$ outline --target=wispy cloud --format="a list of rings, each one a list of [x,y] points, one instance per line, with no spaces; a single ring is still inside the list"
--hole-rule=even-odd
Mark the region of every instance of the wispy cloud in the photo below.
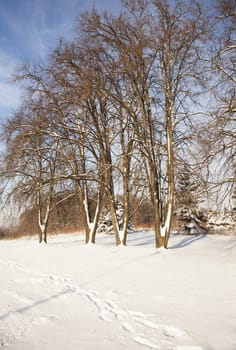
[[[2,49],[6,49],[11,53],[16,55],[23,60],[31,60],[44,59],[51,48],[55,46],[58,37],[64,36],[68,37],[73,34],[73,29],[76,17],[77,8],[80,10],[73,1],[65,2],[67,1],[56,0],[52,2],[43,0],[34,0],[14,1],[16,8],[12,6],[4,4],[4,6],[1,5],[0,18],[0,43]]]
[[[18,107],[20,102],[21,92],[20,87],[14,84],[12,80],[12,76],[16,69],[20,63],[12,57],[2,53],[0,53],[0,119],[3,119],[8,116],[8,114],[14,111]]]
[[[17,66],[19,66],[26,62],[41,62],[46,60],[51,49],[55,48],[58,39],[62,37],[70,40],[75,34],[76,20],[80,12],[91,9],[94,4],[98,9],[112,11],[119,7],[119,1],[114,3],[109,0],[55,0],[51,1],[47,0],[14,0],[2,1],[1,0],[0,23],[0,118],[8,112],[15,108],[19,105],[21,93],[19,87],[10,82],[11,76]]]
[[[76,15],[72,16],[71,12],[66,10],[66,2],[58,0],[54,2],[50,2],[43,0],[24,0],[23,2],[15,1],[16,9],[6,5],[1,7],[0,16],[0,120],[4,119],[10,115],[20,104],[21,98],[21,88],[12,82],[12,76],[16,69],[25,62],[41,62],[45,60],[51,48],[55,46],[58,36],[65,36],[69,37],[73,32],[73,28]],[[76,5],[73,1],[69,1],[68,6]],[[54,8],[49,4],[54,4]]]

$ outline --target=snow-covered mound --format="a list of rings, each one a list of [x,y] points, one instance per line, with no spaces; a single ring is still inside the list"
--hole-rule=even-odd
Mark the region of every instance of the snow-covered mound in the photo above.
[[[36,239],[21,239],[13,241],[0,241],[0,345],[7,350],[107,350],[137,350],[141,349],[170,350],[236,350],[236,334],[235,330],[236,320],[236,237],[197,235],[199,236],[174,236],[170,238],[170,250],[155,250],[153,232],[135,232],[128,235],[128,247],[114,247],[114,236],[98,235],[97,245],[84,245],[84,237],[80,235],[65,235],[50,237],[49,245],[39,245]]]
[[[187,234],[209,233],[220,232],[231,232],[236,231],[236,215],[234,212],[230,211],[216,212],[197,209],[187,208],[179,208],[175,213],[177,228],[179,232]]]
[[[225,230],[231,230],[236,229],[236,214],[232,212],[228,212],[227,211],[218,213],[210,212],[208,215],[208,224],[210,229],[214,231]]]

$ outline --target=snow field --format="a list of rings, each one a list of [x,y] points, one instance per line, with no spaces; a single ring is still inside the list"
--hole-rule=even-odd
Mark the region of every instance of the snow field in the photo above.
[[[116,247],[110,243],[114,238],[99,236],[97,246],[84,246],[82,237],[78,235],[57,236],[50,239],[48,245],[38,245],[34,239],[20,239],[16,241],[0,241],[0,344],[3,349],[16,350],[47,350],[54,349],[61,350],[67,348],[71,350],[106,349],[202,350],[236,350],[236,300],[235,296],[236,288],[236,237],[209,237],[203,236],[195,237],[175,236],[171,238],[169,250],[155,251],[153,244],[153,233],[144,232],[130,234],[127,247]]]

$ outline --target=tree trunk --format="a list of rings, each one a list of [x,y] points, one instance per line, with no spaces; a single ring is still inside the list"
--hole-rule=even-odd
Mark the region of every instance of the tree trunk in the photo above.
[[[100,215],[102,207],[103,192],[102,191],[103,186],[99,185],[98,191],[97,198],[95,213],[93,218],[92,220],[90,209],[88,196],[87,185],[85,182],[84,187],[84,188],[81,195],[81,199],[83,204],[83,212],[85,227],[85,231],[86,235],[85,240],[86,244],[89,243],[95,243],[96,234]]]
[[[47,243],[47,226],[44,222],[43,224],[39,224],[40,231],[39,236],[39,243],[43,243],[41,242]]]
[[[43,240],[45,242],[43,243],[47,243],[47,233],[48,223],[49,219],[50,209],[49,205],[47,205],[45,214],[43,218],[43,212],[42,214],[43,209],[40,205],[38,208],[38,225],[40,230],[39,237],[39,243],[42,243]]]
[[[166,106],[166,126],[167,148],[167,165],[168,187],[168,198],[165,213],[165,218],[164,225],[161,229],[161,234],[164,239],[164,247],[167,248],[171,229],[171,225],[173,213],[174,195],[174,163],[173,140],[173,122],[171,118],[171,104],[167,99]]]
[[[42,232],[40,227],[39,236],[39,243],[42,243],[43,237],[43,232]]]
[[[95,241],[98,224],[101,210],[102,205],[101,200],[101,191],[99,191],[96,208],[93,220],[90,225],[89,240],[87,243],[94,243],[95,245]]]
[[[154,217],[155,223],[154,221],[155,235],[155,244],[156,248],[160,248],[161,247],[164,245],[164,241],[162,236],[161,234],[161,230],[160,213],[159,207],[160,203],[160,198],[159,200],[158,195],[155,191],[154,194],[155,198],[154,203]]]
[[[109,197],[111,214],[113,228],[115,235],[116,244],[117,246],[121,244],[122,242],[120,235],[119,225],[118,222],[116,214],[116,211],[114,198],[110,193]]]

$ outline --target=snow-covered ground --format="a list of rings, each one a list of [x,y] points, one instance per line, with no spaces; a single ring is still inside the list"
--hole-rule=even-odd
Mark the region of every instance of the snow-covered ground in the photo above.
[[[130,233],[127,247],[115,247],[112,236],[99,236],[95,246],[84,245],[84,237],[78,234],[49,237],[49,245],[39,245],[36,239],[24,238],[12,241],[0,241],[0,345],[3,349],[16,350],[126,350],[152,349],[159,350],[236,350],[236,236],[171,236],[168,250],[155,250],[154,245],[154,234],[149,232]]]

